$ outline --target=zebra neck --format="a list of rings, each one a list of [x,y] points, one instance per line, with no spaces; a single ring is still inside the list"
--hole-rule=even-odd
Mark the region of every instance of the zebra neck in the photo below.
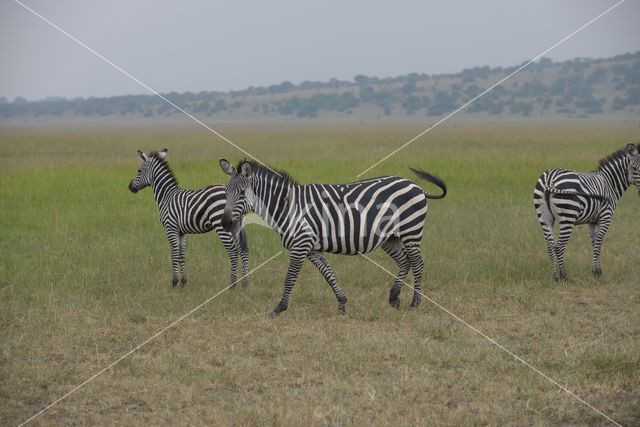
[[[254,182],[254,195],[255,199],[254,206],[254,211],[267,223],[280,234],[284,233],[287,219],[289,192],[293,189],[294,185],[286,180],[278,179],[275,177],[264,177]]]
[[[169,170],[165,168],[160,168],[155,170],[151,186],[153,190],[155,198],[159,206],[163,204],[169,197],[179,189],[177,182]]]
[[[620,198],[630,185],[627,174],[627,172],[629,161],[627,158],[622,158],[601,167],[598,172],[604,179],[611,189],[616,201]]]

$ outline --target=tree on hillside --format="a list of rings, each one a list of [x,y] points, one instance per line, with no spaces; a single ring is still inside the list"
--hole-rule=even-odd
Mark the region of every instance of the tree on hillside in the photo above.
[[[193,112],[196,113],[201,113],[206,112],[209,110],[210,106],[209,102],[205,100],[202,100],[195,108],[194,106]]]
[[[410,81],[403,85],[403,87],[401,89],[402,94],[405,95],[409,95],[415,92],[416,90],[416,86],[415,82],[411,81]]]
[[[290,91],[294,89],[295,87],[292,83],[288,81],[285,81],[280,84],[270,85],[267,89],[267,90],[270,94],[274,94],[285,93]]]
[[[359,89],[359,97],[362,102],[371,102],[375,100],[375,89],[371,86],[364,86]]]
[[[450,95],[448,91],[441,90],[436,93],[433,100],[428,107],[427,116],[439,116],[451,111],[453,111],[456,107],[456,99]]]
[[[475,97],[481,93],[482,91],[483,90],[474,83],[464,87],[463,91],[466,96],[470,99]]]
[[[359,74],[354,77],[354,82],[359,85],[366,85],[370,83],[370,78],[364,75]]]
[[[228,110],[228,108],[224,99],[219,99],[210,110],[211,113],[217,113],[219,112]]]
[[[427,108],[429,105],[429,97],[425,96],[420,97],[412,95],[404,98],[401,105],[405,110],[407,114],[412,114],[417,111],[423,108]]]
[[[607,73],[607,70],[603,68],[598,68],[593,71],[586,79],[586,83],[590,85],[601,83],[605,81]]]
[[[592,96],[587,97],[589,98],[580,99],[575,102],[575,107],[583,110],[587,113],[593,114],[598,113],[602,113],[605,100],[604,98],[596,99]]]

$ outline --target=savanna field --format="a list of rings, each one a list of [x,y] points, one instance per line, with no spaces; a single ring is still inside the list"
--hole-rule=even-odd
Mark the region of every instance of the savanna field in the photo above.
[[[427,300],[415,311],[408,308],[412,290],[403,288],[401,309],[391,309],[386,301],[393,278],[363,257],[327,256],[349,300],[346,316],[338,314],[334,294],[315,268],[306,262],[286,312],[273,321],[266,318],[280,298],[288,260],[286,251],[251,274],[249,288],[226,291],[32,421],[31,425],[558,425],[609,425],[609,421]],[[190,281],[184,289],[171,289],[169,248],[150,187],[134,195],[126,188],[141,162],[135,151],[169,148],[168,159],[181,186],[192,189],[226,181],[217,159],[240,160],[244,155],[205,130],[188,124],[181,127],[80,128],[0,128],[0,425],[18,425],[227,286],[229,262],[216,233],[187,237],[186,269]],[[364,176],[399,175],[414,178],[408,166],[421,168],[441,177],[450,188],[446,199],[430,201],[422,250],[425,260],[424,293],[622,425],[640,425],[640,200],[636,189],[630,188],[622,199],[604,243],[601,278],[591,276],[591,245],[586,227],[577,227],[566,252],[568,284],[554,284],[543,238],[532,204],[532,191],[540,172],[553,166],[592,171],[600,158],[639,138],[638,123],[591,123],[586,120],[552,124],[442,125]],[[215,128],[267,164],[287,171],[302,183],[355,181],[356,175],[425,128],[417,125],[233,125]],[[247,227],[253,269],[282,250],[276,232],[254,224]],[[395,263],[380,249],[370,257],[395,273]],[[434,194],[440,191],[416,180]]]

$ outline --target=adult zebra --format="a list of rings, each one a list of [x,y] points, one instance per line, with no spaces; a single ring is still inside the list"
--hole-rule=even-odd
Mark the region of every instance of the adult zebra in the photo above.
[[[214,185],[198,190],[189,190],[180,188],[174,175],[165,158],[168,150],[166,148],[158,152],[153,152],[148,155],[138,149],[138,153],[143,162],[129,185],[130,192],[136,193],[147,186],[151,186],[159,208],[160,218],[171,247],[172,271],[172,287],[176,286],[179,280],[178,270],[181,276],[180,280],[183,288],[187,281],[184,267],[185,247],[185,235],[205,233],[214,230],[218,233],[220,239],[231,261],[230,284],[234,287],[237,281],[238,251],[242,260],[242,285],[246,287],[249,263],[248,247],[245,233],[241,228],[238,232],[239,245],[230,233],[224,231],[221,222],[225,205],[225,190],[223,185]]]
[[[255,212],[280,234],[284,247],[290,251],[290,259],[282,297],[272,313],[272,317],[287,309],[289,298],[305,258],[317,268],[331,287],[337,299],[339,312],[344,313],[347,300],[330,266],[322,253],[326,252],[351,255],[370,252],[380,247],[395,260],[400,269],[390,291],[389,304],[397,309],[400,305],[399,296],[402,284],[411,268],[415,282],[412,308],[421,303],[421,286],[423,262],[420,252],[421,237],[427,210],[427,199],[443,199],[447,192],[445,182],[425,172],[412,169],[419,177],[439,186],[443,193],[439,195],[430,195],[408,179],[392,176],[381,177],[339,185],[314,184],[300,185],[284,172],[277,173],[253,161],[241,161],[237,170],[222,158],[219,165],[231,178],[226,187],[226,205],[223,221],[224,228],[234,230],[241,222],[237,215],[239,205]]]
[[[601,275],[600,254],[604,237],[610,225],[612,216],[620,198],[629,186],[633,184],[640,189],[640,147],[630,143],[623,148],[600,160],[597,170],[585,173],[564,169],[549,169],[540,176],[535,187],[533,196],[534,204],[547,244],[548,253],[551,259],[554,281],[566,280],[564,257],[566,246],[575,225],[588,224],[593,248],[592,271],[594,275]],[[556,220],[559,224],[559,235],[555,244],[553,229]]]

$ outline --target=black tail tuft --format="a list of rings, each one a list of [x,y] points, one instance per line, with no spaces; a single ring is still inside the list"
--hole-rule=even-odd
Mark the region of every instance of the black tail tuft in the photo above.
[[[425,196],[430,199],[441,199],[445,197],[447,193],[447,189],[446,185],[443,180],[433,175],[432,175],[425,171],[412,168],[410,168],[417,176],[425,180],[434,184],[442,189],[443,193],[440,195],[431,195],[425,192]]]

